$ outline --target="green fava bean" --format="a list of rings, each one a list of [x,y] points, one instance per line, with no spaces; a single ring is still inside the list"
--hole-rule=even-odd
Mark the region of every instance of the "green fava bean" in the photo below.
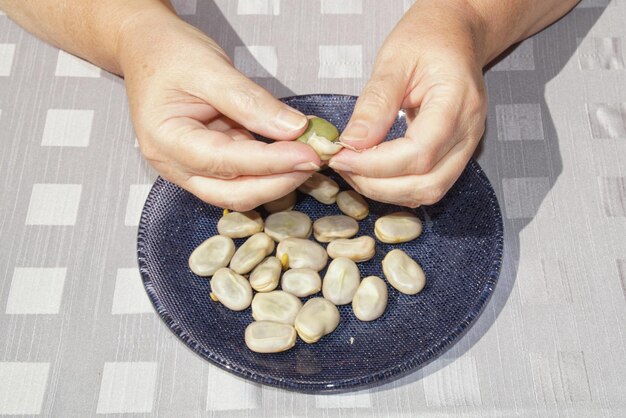
[[[308,143],[309,140],[313,134],[323,137],[332,142],[334,142],[338,139],[339,135],[338,129],[331,123],[324,119],[314,116],[309,118],[309,123],[305,131],[297,140],[304,143]]]

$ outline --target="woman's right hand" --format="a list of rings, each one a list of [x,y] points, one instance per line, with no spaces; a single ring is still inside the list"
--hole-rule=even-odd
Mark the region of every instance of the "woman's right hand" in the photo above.
[[[142,152],[153,167],[166,179],[177,184],[207,202],[222,207],[240,211],[248,210],[286,194],[304,182],[321,165],[318,156],[309,146],[294,140],[303,132],[307,123],[306,116],[282,103],[235,69],[224,51],[211,39],[173,14],[150,11],[134,16],[131,24],[127,24],[120,33],[117,50],[126,86],[134,126]],[[250,131],[277,141],[269,144],[254,139]]]

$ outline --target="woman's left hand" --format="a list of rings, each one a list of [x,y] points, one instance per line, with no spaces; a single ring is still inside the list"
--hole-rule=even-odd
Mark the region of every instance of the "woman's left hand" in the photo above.
[[[418,0],[393,30],[380,50],[370,79],[358,100],[353,115],[341,137],[342,142],[357,150],[344,149],[330,160],[330,165],[360,193],[376,200],[411,207],[435,203],[441,199],[459,177],[475,150],[484,131],[487,103],[482,70],[483,64],[480,50],[481,30],[480,20],[472,8],[454,0],[437,1]],[[407,113],[408,128],[403,138],[382,142],[401,109]]]

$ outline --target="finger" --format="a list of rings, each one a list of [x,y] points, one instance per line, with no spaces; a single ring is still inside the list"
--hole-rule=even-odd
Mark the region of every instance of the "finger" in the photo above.
[[[243,141],[256,140],[252,134],[248,131],[242,128],[237,128],[239,129],[231,129],[227,131],[225,131],[225,134],[229,135],[233,140],[238,141]]]
[[[221,115],[220,116],[210,121],[205,125],[207,129],[217,131],[224,132],[233,129],[241,128],[240,124],[225,116]]]
[[[350,120],[341,135],[340,141],[358,149],[362,149],[371,147],[382,142],[397,116],[407,88],[409,76],[402,65],[386,63],[379,58],[372,75],[362,92],[356,103],[355,108]]]
[[[364,150],[360,153],[348,150],[344,150],[333,157],[328,164],[333,168],[369,177],[394,177],[415,174],[427,174],[459,140],[457,133],[460,111],[460,99],[453,99],[441,98],[424,104],[413,123],[409,125],[404,137],[381,143],[377,147]]]
[[[423,205],[430,205],[440,201],[462,173],[478,142],[467,139],[457,144],[435,167],[429,174],[384,178],[369,178],[352,173],[340,172],[341,176],[355,188],[358,192],[378,201],[412,207]]]
[[[189,191],[207,203],[237,211],[245,211],[253,209],[261,204],[274,200],[287,194],[295,189],[310,177],[310,173],[298,172],[258,177],[246,176],[231,180],[224,180],[198,176],[193,176],[183,183],[182,187]]]
[[[257,176],[291,172],[296,171],[314,171],[319,169],[320,163],[319,157],[311,147],[297,141],[266,143],[259,141],[236,141],[225,133],[196,127],[189,131],[162,141],[164,152],[192,173],[203,176],[231,179],[244,175],[253,175]]]
[[[300,112],[281,102],[264,89],[246,77],[232,66],[218,63],[219,67],[214,71],[191,81],[194,93],[211,104],[222,113],[249,130],[269,138],[277,140],[293,140],[302,133],[308,123],[306,116]]]

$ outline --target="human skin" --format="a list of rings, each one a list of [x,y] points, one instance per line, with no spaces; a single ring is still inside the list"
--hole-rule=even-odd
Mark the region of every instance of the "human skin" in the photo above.
[[[407,12],[388,37],[379,51],[371,77],[358,100],[353,114],[340,140],[350,146],[331,158],[329,165],[343,176],[355,190],[375,200],[414,207],[439,201],[459,177],[475,150],[484,132],[487,101],[482,69],[510,46],[541,30],[567,13],[579,0],[418,0]],[[408,128],[403,138],[382,142],[401,108],[406,112]]]
[[[304,182],[321,165],[317,154],[305,144],[293,140],[303,132],[307,123],[306,116],[284,104],[236,70],[225,53],[212,39],[177,17],[169,1],[147,0],[66,0],[0,0],[0,6],[11,18],[44,40],[124,77],[134,127],[143,155],[163,177],[179,185],[209,203],[234,210],[248,210],[286,194]],[[271,145],[254,140],[249,130],[275,140]]]
[[[223,50],[212,39],[177,17],[169,0],[65,0],[0,0],[0,8],[19,24],[46,41],[124,78],[134,127],[144,156],[162,176],[212,204],[236,210],[247,210],[285,195],[306,180],[321,163],[312,148],[293,140],[306,128],[305,116],[283,104],[236,70]],[[400,21],[380,49],[373,72],[358,101],[353,115],[341,139],[360,153],[346,148],[329,162],[358,192],[376,200],[413,207],[438,201],[458,178],[482,136],[487,106],[482,68],[509,46],[533,34],[561,17],[578,2],[573,0],[417,0]],[[410,124],[404,138],[381,143],[400,109],[405,109]],[[254,140],[251,131],[275,140],[271,145]]]

